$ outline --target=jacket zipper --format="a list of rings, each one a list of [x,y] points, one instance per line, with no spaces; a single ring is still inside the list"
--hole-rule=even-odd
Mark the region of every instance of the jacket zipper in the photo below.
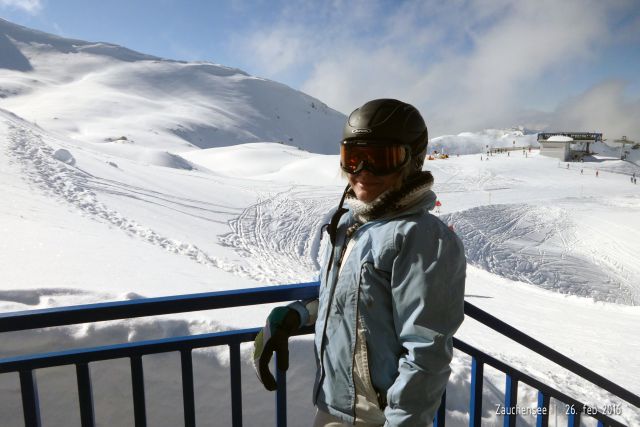
[[[348,243],[348,239],[345,240],[338,256],[338,262],[333,264],[333,257],[331,260],[332,265],[330,265],[327,271],[325,281],[328,281],[330,275],[330,271],[337,267],[338,269],[338,277],[335,278],[330,285],[329,293],[330,292],[327,304],[328,304],[324,319],[324,323],[321,341],[320,361],[321,373],[318,386],[314,398],[314,403],[317,403],[318,394],[320,391],[321,385],[324,380],[325,375],[324,364],[325,340],[327,326],[327,322],[332,304],[339,275],[340,268],[345,251]]]
[[[361,279],[359,278],[357,287],[356,298],[356,308],[355,312],[356,314],[355,330],[355,334],[354,346],[352,354],[352,382],[354,397],[353,395],[352,411],[354,419],[354,425],[356,418],[356,406],[357,396],[354,371],[355,371],[355,359],[358,343],[358,329],[360,321],[359,314],[359,305],[361,286]]]

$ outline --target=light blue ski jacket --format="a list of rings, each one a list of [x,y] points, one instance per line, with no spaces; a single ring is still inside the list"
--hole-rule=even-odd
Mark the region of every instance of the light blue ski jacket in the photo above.
[[[355,222],[350,212],[343,216],[339,225],[331,270],[322,272],[319,301],[318,318],[315,325],[315,346],[317,369],[313,400],[320,409],[353,424],[355,413],[355,389],[353,377],[357,320],[359,316],[365,331],[371,380],[375,389],[387,404],[384,410],[387,426],[426,426],[432,421],[449,378],[453,348],[452,337],[464,319],[463,309],[466,262],[462,242],[443,222],[428,212],[435,205],[435,194],[428,190],[419,202],[406,210],[385,218],[364,223],[353,235],[354,245],[348,257],[342,261],[342,270],[339,276],[340,258],[347,243],[346,230]],[[304,325],[309,314],[299,310]],[[324,260],[329,258],[330,246]]]

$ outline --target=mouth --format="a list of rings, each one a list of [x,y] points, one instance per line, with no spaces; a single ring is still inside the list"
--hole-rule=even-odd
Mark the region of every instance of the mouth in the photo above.
[[[370,186],[377,186],[382,184],[382,182],[374,180],[368,181],[369,180],[365,181],[359,180],[357,182],[356,180],[356,185],[365,186],[365,187]]]

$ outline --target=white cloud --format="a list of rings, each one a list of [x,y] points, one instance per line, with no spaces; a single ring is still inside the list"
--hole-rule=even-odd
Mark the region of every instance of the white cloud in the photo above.
[[[304,42],[300,38],[301,30],[296,31],[290,28],[282,27],[270,30],[252,34],[245,42],[247,51],[252,55],[254,61],[259,63],[268,75],[275,75],[297,65],[299,60],[304,54]]]
[[[294,74],[301,76],[300,88],[346,114],[366,100],[378,97],[395,97],[415,104],[422,111],[435,134],[517,124],[526,119],[536,123],[550,122],[548,114],[531,112],[540,106],[553,109],[569,96],[602,82],[602,75],[578,87],[573,85],[574,70],[596,66],[604,50],[616,43],[639,37],[627,23],[624,38],[613,23],[635,10],[633,1],[566,0],[561,2],[546,0],[407,1],[392,3],[387,2],[336,0],[320,5],[316,2],[293,2],[281,12],[281,19],[239,43],[251,58],[253,72],[281,80]],[[606,107],[622,114],[613,98],[625,94],[609,90]]]
[[[26,12],[31,14],[35,14],[39,13],[42,9],[43,5],[41,0],[0,0],[0,7],[4,7],[24,10]]]
[[[624,135],[628,136],[636,141],[640,141],[640,99],[630,100],[625,97],[626,83],[619,81],[607,81],[591,88],[583,94],[569,99],[562,103],[550,118],[550,127],[557,129],[576,129],[590,131],[599,131],[604,133],[605,138],[616,139]]]

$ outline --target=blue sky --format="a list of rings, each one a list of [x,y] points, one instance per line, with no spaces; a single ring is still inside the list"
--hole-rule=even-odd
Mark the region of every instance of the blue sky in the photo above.
[[[372,97],[395,97],[417,105],[437,134],[516,125],[584,129],[606,128],[613,132],[640,135],[640,45],[640,0],[462,0],[442,1],[326,0],[253,1],[179,0],[0,0],[0,15],[9,21],[66,37],[119,44],[141,52],[172,59],[209,61],[239,68],[258,76],[274,79],[315,96],[345,114]]]

